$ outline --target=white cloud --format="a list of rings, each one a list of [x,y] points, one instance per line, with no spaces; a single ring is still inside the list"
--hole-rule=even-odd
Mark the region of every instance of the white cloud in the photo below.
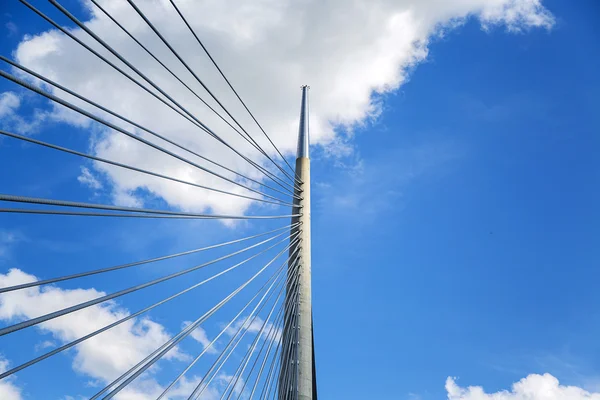
[[[7,31],[7,36],[9,36],[9,37],[17,35],[19,31],[18,27],[14,22],[10,21],[5,24],[5,27]]]
[[[35,345],[35,351],[39,351],[50,348],[55,347],[56,345],[53,341],[47,340],[45,340]]]
[[[290,155],[295,150],[300,84],[311,84],[311,138],[313,143],[323,146],[328,154],[347,155],[352,152],[351,128],[376,117],[381,111],[380,95],[397,89],[406,81],[408,71],[427,57],[429,40],[443,29],[452,29],[470,17],[477,18],[486,30],[502,24],[511,32],[537,27],[550,28],[555,21],[539,0],[400,0],[319,1],[265,0],[249,2],[238,0],[199,2],[179,0],[181,8],[225,72],[280,148]],[[235,155],[170,111],[67,38],[53,30],[23,40],[14,53],[19,62],[163,134],[189,148],[195,150],[255,179],[262,179],[259,173]],[[114,202],[141,204],[144,200],[131,194],[141,188],[184,210],[239,214],[248,211],[249,201],[186,186],[99,164],[94,166],[109,177]],[[254,158],[256,153],[222,122],[214,116],[89,3],[90,15],[87,25],[123,54],[233,145]],[[182,23],[174,23],[178,18],[169,3],[139,1],[139,6],[173,44],[202,78],[266,149],[271,149],[217,74]],[[145,147],[113,132],[104,132],[99,139],[90,142],[94,152],[101,156],[218,188],[242,192],[239,188]],[[144,43],[208,100],[203,91],[125,2],[109,0],[101,2]],[[85,120],[54,107],[53,118],[85,127]],[[88,39],[78,29],[76,35]]]
[[[393,208],[397,210],[404,207],[406,202],[405,195],[407,189],[416,181],[425,181],[434,177],[442,171],[447,171],[448,167],[464,156],[466,150],[465,146],[446,139],[440,139],[436,137],[429,137],[421,143],[405,144],[397,148],[390,148],[380,152],[376,161],[367,164],[357,163],[349,167],[343,164],[343,173],[340,178],[332,179],[333,184],[316,180],[314,184],[318,186],[318,191],[314,203],[314,208],[320,210],[322,214],[336,219],[351,212],[361,216],[353,219],[353,223],[375,223],[384,212]],[[377,197],[371,194],[378,193]]]
[[[449,377],[446,382],[446,390],[448,394],[448,400],[600,400],[600,393],[591,393],[579,387],[573,386],[565,386],[560,384],[557,378],[547,373],[543,375],[532,374],[512,385],[511,391],[504,390],[495,393],[487,394],[482,387],[476,386],[471,386],[464,388],[457,385],[455,379]]]
[[[248,333],[258,333],[261,329],[265,321],[261,317],[257,316],[250,324],[247,328]],[[276,329],[275,330],[274,340],[278,341],[281,337],[282,332],[281,328],[274,328],[272,322],[268,322],[265,327],[263,331],[262,339],[266,338],[270,331],[272,335],[272,329]],[[237,321],[228,328],[225,332],[228,336],[233,336],[245,322],[247,326],[246,317],[240,317]]]
[[[180,381],[177,386],[168,392],[168,398],[173,399],[187,399],[194,390],[201,379],[200,377],[194,377],[190,379],[183,377]],[[215,400],[220,398],[219,391],[211,386],[205,390],[199,399],[202,400]],[[217,377],[217,384],[222,385],[222,381]],[[155,399],[158,396],[154,396]]]
[[[19,108],[20,104],[20,98],[13,92],[4,92],[0,94],[0,118],[8,116],[14,114],[15,110]]]
[[[21,389],[17,387],[14,383],[14,379],[5,379],[0,381],[0,399],[5,400],[22,400]],[[5,372],[9,367],[9,362],[4,358],[0,355],[0,373]]]
[[[99,384],[105,384],[110,382],[142,359],[170,338],[164,327],[148,318],[141,318],[127,321],[82,343],[73,349],[73,369],[90,377]],[[104,293],[93,289],[61,289],[57,287],[34,287],[3,294],[0,298],[0,320],[13,322],[18,320],[29,319],[104,295]],[[76,339],[126,316],[130,313],[112,301],[101,305],[95,306],[40,324],[41,333],[50,333],[57,342],[65,343]],[[137,380],[120,395],[118,399],[142,399],[151,398],[150,394],[162,391],[162,387],[150,375]],[[11,269],[5,274],[0,274],[0,288],[26,282],[36,281],[36,277],[17,269]],[[166,355],[165,359],[190,359],[176,349]]]
[[[94,190],[102,189],[103,185],[93,173],[86,167],[81,167],[81,173],[77,178],[80,183]]]
[[[13,246],[22,241],[26,239],[21,233],[17,231],[13,231],[2,229],[0,229],[0,258],[7,258]]]
[[[203,347],[205,349],[210,345],[212,340],[208,338],[206,331],[202,327],[198,326],[190,335],[193,339],[200,343]],[[216,348],[214,344],[208,347],[207,353],[211,354],[215,354],[219,352]],[[183,321],[182,327],[184,328],[190,325],[192,321]]]
[[[540,0],[512,0],[508,1],[491,1],[492,5],[481,11],[481,18],[484,28],[488,28],[493,25],[501,24],[505,24],[510,31],[520,31],[525,28],[538,27],[551,28],[554,23],[554,19],[551,13],[543,7]]]
[[[222,385],[222,390],[224,391],[230,383],[234,382],[236,378],[232,375],[229,375],[225,373],[221,372],[216,376],[216,380],[219,385]],[[242,391],[245,386],[244,384],[245,380],[243,377],[239,377],[232,390],[234,395],[239,395]]]
[[[21,134],[28,134],[37,133],[44,122],[58,119],[58,114],[54,114],[37,108],[32,111],[30,116],[26,117],[18,113],[22,105],[21,98],[14,92],[9,91],[0,93],[0,128],[14,131]]]

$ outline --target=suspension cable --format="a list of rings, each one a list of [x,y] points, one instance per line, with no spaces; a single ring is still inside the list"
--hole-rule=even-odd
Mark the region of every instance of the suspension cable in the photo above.
[[[134,286],[106,295],[69,307],[15,324],[0,329],[0,336],[15,332],[20,330],[61,316],[113,299],[157,284],[189,273],[194,271],[244,252],[270,241],[279,236],[279,234],[273,238],[270,238],[245,248],[205,263],[174,273],[168,275],[145,283]],[[290,235],[268,248],[268,250],[289,239]]]
[[[280,343],[280,340],[275,340],[277,335],[277,330],[282,329],[283,323],[282,325],[283,319],[282,317],[278,323],[272,326],[272,332],[270,335],[268,340],[264,342],[259,354],[263,352],[262,351],[267,341],[269,342],[266,352],[260,367],[253,385],[249,396],[249,400],[253,398],[255,392],[262,376],[263,371],[270,354],[271,354],[272,347],[275,342]],[[254,364],[252,368],[253,370],[255,365]],[[257,357],[255,364],[258,359]]]
[[[265,383],[262,388],[260,398],[263,399],[264,395],[271,383],[271,378],[273,367],[277,364],[278,354],[281,347],[281,340],[279,340],[275,349],[273,357],[269,367],[268,373],[265,379]],[[258,379],[255,384],[249,397],[249,400],[252,400]],[[263,367],[261,366],[261,372]]]
[[[106,391],[106,389],[111,387],[129,374],[132,374],[102,399],[107,400],[112,398],[131,382],[157,361],[186,337],[199,326],[248,285],[286,251],[294,244],[290,243],[286,248],[281,251],[269,262],[248,280],[211,309],[192,323],[164,345],[158,348],[151,359],[143,365],[138,364],[122,375],[91,398],[89,400],[95,400]],[[299,239],[295,239],[297,242]]]
[[[36,214],[53,215],[78,216],[95,217],[115,217],[126,218],[149,219],[203,219],[207,220],[228,219],[276,219],[293,217],[298,215],[265,216],[253,216],[236,218],[234,217],[228,217],[214,218],[210,216],[197,216],[175,215],[150,214],[128,213],[107,213],[93,212],[75,211],[53,210],[34,209],[14,208],[0,208],[0,213]]]
[[[259,290],[231,320],[210,343],[204,346],[204,348],[196,358],[190,362],[186,368],[172,381],[156,399],[159,400],[163,398],[167,393],[198,361],[217,341],[231,326],[260,294]],[[268,301],[271,297],[272,293],[271,291],[279,279],[280,274],[283,272],[283,268],[285,264],[282,264],[276,272],[263,286],[263,288],[272,281],[269,287],[263,295],[252,311],[250,315],[254,314],[257,309],[261,309]],[[279,286],[278,282],[277,286]]]
[[[236,171],[224,165],[187,148],[168,138],[163,135],[159,134],[154,131],[119,114],[66,87],[20,64],[1,55],[0,56],[0,60],[1,60],[51,85],[105,112],[154,136],[197,157],[223,169],[247,180],[263,186],[269,187],[261,182]]]
[[[243,373],[242,367],[242,363],[246,362],[247,365],[247,360],[253,352],[252,346],[250,346],[242,359],[240,364],[231,378],[229,382],[227,387],[223,393],[220,399],[222,400],[232,383],[234,378],[241,376],[240,369]],[[298,261],[299,253],[294,262],[296,264],[294,269],[296,270],[300,267],[296,262]],[[235,389],[237,385],[237,378],[235,383],[232,387],[232,394]],[[298,280],[298,275],[296,275],[294,280]],[[240,343],[243,336],[236,345]],[[291,314],[288,314],[288,318],[289,316]],[[221,367],[224,365],[222,363]],[[198,395],[196,398],[200,397]],[[245,370],[245,365],[244,368]]]
[[[270,393],[271,389],[270,388],[274,378],[276,374],[273,374],[274,368],[278,364],[278,359],[279,350],[281,347],[281,341],[279,341],[276,348],[274,354],[273,352],[273,357],[269,366],[269,371],[265,380],[265,384],[260,392],[260,396],[261,400],[265,398],[265,394]],[[253,393],[252,393],[249,400],[250,400],[254,397]]]
[[[53,101],[81,114],[93,120],[117,131],[131,138],[147,145],[161,152],[171,156],[177,159],[224,180],[253,192],[279,201],[279,199],[247,186],[208,169],[177,154],[139,136],[137,136],[114,124],[86,111],[81,108],[39,88],[0,69],[0,76],[10,80]],[[289,194],[273,189],[283,194],[288,195]]]
[[[237,400],[241,397],[248,381],[251,377],[255,367],[262,354],[263,351],[266,346],[267,342],[271,342],[273,333],[276,333],[275,327],[279,324],[280,317],[283,318],[284,312],[284,307],[281,307],[278,311],[265,336],[260,349],[248,373],[247,379],[242,379],[241,386],[237,391],[238,393]],[[236,379],[228,398],[230,398],[236,390],[234,390],[237,385],[237,380],[243,376],[245,368],[247,367],[248,363],[252,357],[252,353],[246,360],[243,368]],[[255,341],[256,343],[253,348],[252,352],[256,351],[256,346],[260,340],[261,336],[257,335]],[[268,322],[271,315],[270,314],[263,324],[262,329],[264,330],[268,326]],[[284,291],[282,287],[282,291],[280,294]]]
[[[120,23],[104,8],[95,0],[91,0],[94,5],[99,9],[115,24],[126,34],[140,47],[158,63],[167,71],[189,91],[212,111],[222,120],[241,136],[241,134],[237,129],[202,98],[192,89],[178,76],[169,68],[153,53],[144,45],[128,30]],[[281,183],[290,186],[287,182],[283,181],[275,175],[271,174],[273,178],[279,181],[279,185],[283,187]]]
[[[298,209],[300,206],[294,204],[281,201],[276,201],[268,200],[227,191],[210,187],[153,172],[125,164],[84,153],[46,142],[10,132],[5,131],[0,129],[0,134],[6,136],[60,151],[63,152],[79,156],[96,161],[116,166],[138,172],[168,180],[208,190],[233,196],[266,203],[285,206],[290,206]]]
[[[59,347],[37,357],[27,362],[17,366],[0,374],[0,380],[5,378],[41,361],[70,348],[82,342],[108,330],[125,322],[141,315],[184,294],[197,288],[225,273],[242,265],[256,257],[257,256],[251,256],[227,270],[222,271],[207,279],[193,285],[185,289],[134,313],[124,317],[114,322],[84,336]],[[258,254],[264,254],[268,249],[267,249]]]
[[[276,386],[277,390],[286,392],[290,385],[291,373],[291,369],[294,368],[290,363],[294,364],[294,357],[296,346],[293,345],[296,331],[294,328],[298,324],[299,296],[299,283],[296,283],[296,285],[289,287],[293,294],[289,301],[294,304],[294,311],[290,320],[284,323],[284,335],[282,338],[282,349],[280,365],[280,373],[278,377]]]
[[[283,172],[285,172],[260,146],[233,116],[205,84],[190,67],[166,39],[137,6],[132,0],[127,0],[132,7],[166,46],[168,47],[171,52],[190,73],[196,80],[216,102],[234,122],[246,135],[246,137],[229,123],[229,125],[242,137],[266,157]],[[213,111],[220,116],[212,107],[208,107]],[[54,4],[57,0],[49,0]],[[226,120],[221,117],[224,121]]]
[[[173,0],[170,1],[172,5],[196,40],[209,58],[220,74],[236,96],[246,110],[274,148],[293,173],[295,173],[292,167],[262,127],[246,105],[216,62],[198,36]],[[297,183],[302,184],[297,175],[295,175],[294,179]],[[284,173],[289,176],[285,171]]]
[[[66,29],[62,27],[45,14],[34,7],[26,0],[18,0],[58,29],[81,45],[89,51],[118,71],[170,108],[224,144],[243,158],[252,165],[256,167],[257,164],[249,159],[229,145],[215,133],[178,102],[175,100],[156,84],[107,44],[61,6],[58,8],[77,24],[104,47],[135,72],[166,98],[182,110],[179,110],[135,79],[99,53],[86,44]],[[264,186],[283,194],[290,195],[263,183],[260,183]]]
[[[207,372],[202,378],[188,398],[188,400],[200,397],[216,376],[240,343],[254,322],[258,315],[259,314],[255,314],[250,322],[246,326],[246,322],[240,326],[238,330],[223,350],[217,359],[216,359]],[[296,263],[300,254],[298,253],[292,265],[298,266]],[[212,374],[209,380],[202,387],[203,382]],[[218,366],[218,369],[214,369]]]
[[[134,262],[119,265],[105,268],[97,269],[79,273],[53,278],[4,287],[0,287],[0,294],[17,290],[60,282],[102,273],[109,272],[155,262],[192,254],[237,243],[291,228],[293,229],[292,224],[284,227],[273,230],[267,232],[230,241],[195,249],[182,252]]]
[[[238,216],[214,214],[189,213],[183,212],[130,207],[126,207],[89,203],[40,198],[2,194],[0,194],[0,201],[23,203],[46,205],[52,205],[62,207],[86,208],[93,209],[139,213],[178,216],[199,218],[208,219],[271,219],[296,217],[301,214],[270,216]]]
[[[297,324],[299,305],[299,278],[295,284],[287,286],[291,294],[286,300],[286,306],[291,305],[292,310],[289,314],[289,318],[284,321],[283,326],[283,335],[279,344],[281,351],[279,355],[279,362],[276,361],[277,353],[275,356],[269,372],[268,381],[268,385],[262,388],[260,399],[267,399],[271,398],[271,390],[275,387],[275,397],[280,390],[279,385],[283,382],[284,386],[288,380],[290,355],[293,351],[292,346],[293,340],[292,335],[294,331],[292,328]],[[279,374],[273,373],[273,367],[278,363]],[[285,392],[285,386],[282,390]],[[284,366],[284,361],[286,361]]]
[[[231,379],[221,398],[222,399],[227,391],[233,380],[233,383],[231,391],[226,399],[229,400],[231,396],[234,392],[240,377],[244,374],[244,372],[253,353],[260,339],[262,338],[265,327],[267,326],[275,309],[276,304],[274,304],[267,317],[264,321],[259,331],[255,337],[248,351],[248,355],[240,366],[241,368],[239,374],[235,374]],[[278,294],[281,295],[282,291]],[[235,376],[235,382],[233,379]]]
[[[284,324],[289,323],[292,318],[294,318],[296,307],[297,305],[294,303],[290,303],[284,306],[285,309],[291,311],[287,313]],[[232,390],[227,398],[228,400],[232,394],[237,384],[237,380],[241,377],[243,373],[243,368],[241,373],[240,370],[242,368],[242,364],[240,365],[232,377],[229,383],[230,385],[234,377],[236,379],[236,383],[232,386]],[[244,363],[244,370],[251,356],[254,351],[254,348],[250,347],[245,354],[240,363]],[[227,392],[229,385],[228,386],[224,393],[222,394],[221,399],[222,400]],[[296,284],[298,281],[299,275],[296,275],[295,278]],[[299,264],[296,264],[296,270],[300,269],[299,268]],[[294,296],[298,297],[298,293],[294,293]],[[254,347],[257,345],[253,342]]]

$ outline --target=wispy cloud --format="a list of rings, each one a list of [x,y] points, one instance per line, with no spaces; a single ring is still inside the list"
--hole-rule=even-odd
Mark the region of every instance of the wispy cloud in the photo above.
[[[522,92],[513,94],[501,100],[493,103],[489,103],[483,100],[466,95],[459,96],[456,100],[461,105],[464,110],[464,115],[477,121],[494,123],[499,122],[505,122],[511,120],[520,120],[521,115],[530,118],[546,119],[552,116],[551,107],[552,105],[549,100],[533,93]]]
[[[13,230],[0,229],[0,258],[6,258],[10,255],[10,251],[20,242],[26,240],[25,236],[19,231]]]
[[[443,139],[416,145],[393,149],[383,153],[374,160],[361,160],[356,163],[345,166],[344,171],[337,179],[330,182],[315,182],[321,196],[317,198],[315,206],[332,215],[354,213],[361,216],[366,220],[370,220],[393,207],[404,207],[403,199],[410,187],[416,180],[443,173],[447,165],[463,156],[465,150],[455,143]]]
[[[35,351],[38,352],[42,350],[56,346],[56,343],[52,341],[48,340],[44,340],[46,341],[39,342],[39,343],[35,345]]]
[[[6,32],[7,30],[7,35],[8,37],[12,37],[18,35],[19,30],[17,25],[14,22],[10,21],[5,24]]]
[[[208,336],[206,332],[203,328],[199,326],[190,334],[192,338],[202,345],[203,349],[206,349],[207,354],[214,354],[218,353],[215,344],[211,344],[212,340],[208,338]],[[185,328],[193,322],[190,321],[184,321],[181,328]]]
[[[103,185],[97,177],[86,167],[81,166],[81,173],[77,178],[79,182],[85,186],[89,187],[90,189],[97,190],[102,189]]]

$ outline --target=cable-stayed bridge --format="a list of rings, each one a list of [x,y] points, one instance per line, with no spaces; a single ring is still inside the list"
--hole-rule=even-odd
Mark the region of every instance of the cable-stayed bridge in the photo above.
[[[185,251],[94,268],[84,264],[77,272],[61,273],[61,265],[53,265],[41,279],[0,287],[0,293],[5,299],[19,292],[107,276],[122,270],[139,268],[169,260],[184,260],[190,256],[218,250],[220,256],[209,258],[200,264],[173,271],[165,268],[160,276],[133,284],[123,281],[121,289],[62,308],[46,312],[0,327],[0,337],[22,335],[29,330],[47,326],[52,322],[133,294],[148,291],[153,293],[172,280],[185,281],[185,288],[179,291],[161,290],[159,300],[149,295],[145,305],[111,323],[85,333],[31,359],[21,360],[0,374],[0,379],[9,379],[28,368],[43,371],[49,359],[96,340],[99,336],[179,300],[189,320],[181,330],[132,363],[110,382],[102,385],[90,399],[121,398],[128,388],[193,335],[199,327],[224,321],[217,334],[186,362],[166,371],[170,378],[155,399],[170,399],[176,389],[181,399],[181,383],[192,375],[201,377],[182,398],[205,399],[218,393],[220,399],[257,399],[304,400],[317,398],[311,291],[309,111],[308,86],[301,86],[297,155],[295,163],[289,162],[226,75],[190,22],[196,15],[187,15],[177,0],[166,1],[178,17],[171,23],[185,26],[197,46],[193,51],[203,54],[241,106],[244,116],[226,106],[213,86],[214,82],[205,81],[163,30],[154,24],[134,0],[124,0],[179,64],[175,67],[146,45],[100,2],[91,0],[95,11],[103,14],[166,74],[176,80],[181,89],[237,135],[237,140],[232,140],[198,116],[185,102],[150,76],[126,54],[118,51],[62,4],[55,0],[48,0],[72,25],[67,27],[45,12],[34,1],[18,0],[35,18],[39,18],[83,49],[100,64],[107,65],[164,108],[165,113],[174,114],[252,169],[252,174],[242,172],[212,154],[198,152],[173,137],[172,132],[159,130],[89,97],[5,55],[0,55],[3,65],[0,76],[14,85],[114,132],[199,171],[211,180],[190,179],[108,158],[9,130],[0,130],[5,140],[25,143],[32,149],[54,152],[198,190],[199,195],[216,195],[267,205],[241,214],[200,213],[170,207],[152,208],[77,201],[68,198],[39,196],[0,192],[0,215],[13,215],[22,218],[53,218],[58,230],[63,218],[106,218],[116,224],[129,219],[146,219],[149,227],[158,220],[208,220],[260,222],[269,221],[268,230],[240,238],[232,228],[229,239]],[[224,279],[237,283],[226,287],[215,301],[195,302],[180,300]],[[211,185],[215,178],[225,184]],[[206,268],[208,275],[197,275]]]

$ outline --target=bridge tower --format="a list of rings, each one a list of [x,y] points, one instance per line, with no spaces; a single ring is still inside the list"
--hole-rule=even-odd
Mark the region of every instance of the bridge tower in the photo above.
[[[310,178],[308,86],[304,85],[302,89],[302,94],[296,163],[295,170],[299,188],[295,190],[295,194],[302,199],[294,200],[295,204],[301,206],[300,216],[293,218],[293,223],[300,222],[298,226],[292,233],[300,232],[301,243],[298,268],[292,268],[291,263],[288,273],[299,275],[295,277],[290,277],[286,293],[285,311],[286,315],[282,340],[282,357],[279,388],[279,400],[316,400],[314,385],[314,367],[311,284],[311,227]]]

